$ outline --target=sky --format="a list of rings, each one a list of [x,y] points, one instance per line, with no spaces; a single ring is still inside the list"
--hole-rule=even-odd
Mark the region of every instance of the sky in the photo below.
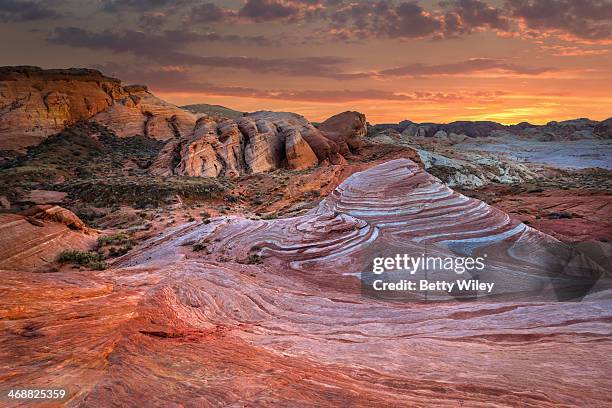
[[[0,65],[34,65],[46,68],[90,67],[128,83],[146,84],[154,94],[178,105],[197,103],[219,104],[242,111],[275,110],[297,112],[316,122],[348,109],[364,112],[371,123],[392,123],[407,119],[418,122],[449,122],[457,120],[491,120],[508,124],[526,121],[536,124],[581,117],[602,120],[612,116],[612,0],[382,0],[378,1],[336,0],[0,0]]]

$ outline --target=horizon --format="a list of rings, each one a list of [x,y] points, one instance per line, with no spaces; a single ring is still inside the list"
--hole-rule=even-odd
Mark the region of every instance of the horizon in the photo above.
[[[396,123],[407,118],[417,122],[447,123],[458,120],[475,121],[487,120],[505,124],[528,123],[539,124],[585,117],[600,121],[610,117],[612,72],[612,3],[600,0],[528,0],[517,2],[494,0],[357,1],[337,0],[247,0],[243,1],[159,0],[103,0],[86,4],[71,0],[61,2],[9,0],[0,4],[0,35],[21,40],[0,43],[1,65],[31,65],[44,67],[73,66],[95,68],[126,83],[145,83],[156,95],[178,105],[201,103],[216,104],[243,111],[268,110],[297,112],[316,122],[348,109],[364,112],[372,123]]]
[[[265,102],[258,108],[250,110],[244,110],[238,109],[234,106],[228,106],[222,103],[214,103],[209,99],[205,101],[197,100],[195,102],[183,103],[177,102],[172,97],[173,94],[169,94],[162,92],[157,92],[147,84],[134,82],[127,83],[117,76],[106,73],[97,68],[72,66],[68,67],[35,66],[31,66],[45,70],[93,69],[98,71],[104,76],[115,79],[120,80],[122,86],[145,85],[151,93],[164,100],[182,108],[189,105],[205,104],[238,111],[245,113],[251,113],[260,111],[290,112],[299,114],[305,117],[312,122],[321,122],[337,114],[348,111],[358,111],[355,109],[347,109],[331,113],[326,116],[321,116],[317,118],[313,118],[306,115],[299,111],[283,109],[270,109],[266,107]],[[507,126],[511,126],[526,122],[532,125],[541,126],[545,125],[551,122],[561,122],[584,119],[601,122],[611,118],[612,116],[608,116],[600,119],[586,116],[580,117],[554,118],[544,122],[525,121],[517,122],[506,122],[498,120],[484,118],[482,119],[474,119],[456,118],[451,120],[441,121],[435,121],[424,119],[419,120],[411,117],[403,117],[394,122],[373,122],[367,112],[360,112],[365,114],[368,122],[372,125],[396,124],[406,120],[419,124],[429,123],[440,124],[449,124],[455,122],[495,122]],[[0,66],[0,68],[7,67],[18,67],[19,65],[11,66]],[[214,95],[207,96],[214,99]],[[262,98],[258,100],[267,100]]]

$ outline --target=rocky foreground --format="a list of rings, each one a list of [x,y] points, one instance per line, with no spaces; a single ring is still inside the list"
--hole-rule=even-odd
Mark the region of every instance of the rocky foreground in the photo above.
[[[370,126],[362,113],[345,111],[317,125],[294,113],[265,111],[244,113],[217,106],[195,105],[182,109],[158,98],[142,85],[123,86],[120,81],[87,69],[45,70],[34,67],[0,67],[0,356],[0,388],[67,387],[66,406],[171,406],[536,406],[612,406],[609,357],[612,327],[610,268],[611,210],[610,121],[584,120],[505,126],[491,122],[415,123]],[[495,295],[475,291],[466,297],[437,290],[405,297],[388,294],[373,297],[367,288],[372,257],[394,253],[424,254],[444,256],[487,256],[487,280],[496,284]],[[431,276],[449,279],[448,271],[434,270]]]
[[[142,400],[157,406],[279,405],[308,406],[526,406],[530,407],[601,406],[612,405],[609,356],[612,327],[612,303],[609,297],[609,271],[599,278],[581,301],[560,303],[551,299],[436,303],[382,301],[362,296],[358,276],[381,243],[412,251],[424,245],[441,253],[500,253],[494,268],[501,282],[511,282],[518,272],[525,286],[508,285],[528,292],[543,279],[546,264],[541,251],[556,240],[512,219],[500,210],[453,192],[410,161],[401,158],[352,175],[316,207],[303,216],[274,220],[250,220],[234,216],[184,224],[148,241],[121,257],[108,270],[43,274],[2,270],[0,307],[2,387],[67,387],[70,395],[66,406],[141,406]]]

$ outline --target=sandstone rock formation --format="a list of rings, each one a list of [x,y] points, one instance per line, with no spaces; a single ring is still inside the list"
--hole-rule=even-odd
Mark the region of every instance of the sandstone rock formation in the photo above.
[[[538,175],[523,164],[511,161],[505,161],[489,156],[473,153],[466,153],[455,158],[451,158],[438,153],[417,149],[417,151],[424,165],[426,170],[438,177],[450,187],[456,187],[469,188],[480,187],[492,183],[517,183],[527,181],[535,178]]]
[[[417,123],[407,120],[401,122],[397,124],[384,124],[371,126],[371,133],[375,134],[391,128],[408,137],[445,137],[452,134],[465,135],[471,138],[480,138],[499,135],[512,135],[542,141],[566,140],[601,139],[612,139],[612,131],[609,124],[612,118],[599,122],[584,118],[557,122],[550,122],[544,125],[535,125],[525,122],[514,125],[504,125],[489,121],[457,121],[446,124],[424,123]]]
[[[0,269],[6,269],[34,271],[48,271],[48,264],[54,262],[61,251],[68,249],[87,250],[96,242],[95,231],[89,228],[72,212],[64,208],[51,205],[37,205],[19,214],[0,214]]]
[[[358,151],[363,145],[363,139],[367,134],[367,127],[365,115],[358,112],[348,111],[336,115],[326,120],[317,127],[325,136],[338,144],[341,154],[346,156],[352,152]]]
[[[284,168],[301,170],[325,161],[335,164],[345,163],[345,158],[358,151],[362,144],[361,140],[367,132],[365,116],[356,112],[344,112],[325,121],[318,130],[302,116],[292,113],[263,111],[247,114],[216,115],[210,116],[181,109],[156,97],[143,85],[122,86],[120,80],[103,76],[99,71],[82,69],[45,70],[35,67],[5,67],[0,69],[0,149],[21,149],[38,143],[47,137],[81,120],[87,120],[104,126],[119,137],[142,135],[169,142],[150,170],[157,175],[217,176],[222,175],[230,177]]]
[[[0,149],[19,149],[38,143],[51,134],[59,132],[67,125],[89,118],[113,105],[114,101],[125,94],[119,80],[103,76],[99,71],[83,69],[53,70],[45,70],[35,67],[0,67]]]
[[[163,175],[176,174],[180,175],[217,177],[221,175],[234,177],[245,174],[263,172],[283,168],[298,170],[306,169],[324,161],[336,164],[345,163],[345,157],[358,150],[362,144],[362,138],[365,133],[365,116],[354,112],[346,112],[331,118],[318,129],[302,116],[293,113],[260,111],[244,115],[238,119],[203,117],[199,119],[191,136],[171,141],[162,151],[152,167],[153,174]]]
[[[9,150],[18,150],[39,143],[47,137],[81,120],[91,119],[110,128],[120,136],[146,135],[164,140],[180,135],[186,135],[192,131],[196,116],[155,97],[143,86],[122,86],[120,80],[102,75],[99,71],[88,69],[76,69],[46,70],[36,67],[25,66],[21,67],[0,67],[0,149]]]
[[[190,223],[154,238],[121,258],[112,270],[43,274],[3,270],[0,285],[1,365],[12,367],[3,384],[6,388],[23,388],[32,384],[60,384],[68,389],[68,406],[140,406],[145,399],[150,405],[173,406],[273,405],[278,406],[523,406],[554,407],[567,405],[608,406],[612,312],[608,298],[594,297],[587,302],[562,303],[545,299],[496,302],[489,301],[432,303],[392,302],[362,296],[358,274],[385,245],[420,254],[424,244],[437,253],[498,254],[490,264],[504,291],[542,287],[542,273],[547,267],[541,250],[555,239],[509,219],[505,213],[454,192],[407,160],[395,160],[350,177],[317,207],[302,217],[264,221],[232,217],[213,219],[209,224]],[[197,242],[206,249],[194,253],[190,245]]]
[[[107,127],[120,137],[143,135],[157,139],[166,140],[190,135],[196,122],[196,116],[158,98],[149,92],[146,86],[138,85],[122,87],[125,94],[121,99],[116,99],[114,104],[91,118],[91,120]]]
[[[378,145],[386,145],[394,148],[403,147],[415,148],[426,170],[440,179],[450,187],[471,188],[481,187],[490,183],[517,183],[531,180],[539,176],[536,170],[529,168],[528,163],[523,163],[518,160],[498,155],[492,148],[485,152],[483,145],[476,146],[471,150],[461,148],[464,142],[470,139],[465,135],[458,135],[454,133],[448,135],[443,131],[438,131],[434,137],[428,138],[418,138],[418,136],[409,136],[405,133],[400,133],[393,128],[387,128],[366,138],[366,142]]]
[[[27,217],[30,220],[34,219],[35,220],[54,222],[63,224],[70,229],[88,234],[92,232],[73,212],[61,207],[53,205],[36,205],[20,213],[20,215]]]

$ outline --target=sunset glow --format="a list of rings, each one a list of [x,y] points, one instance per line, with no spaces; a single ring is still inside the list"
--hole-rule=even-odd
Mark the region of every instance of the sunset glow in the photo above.
[[[75,8],[73,0],[45,8],[37,2],[39,9],[18,12],[0,4],[1,34],[6,38],[20,37],[27,47],[16,47],[9,40],[0,44],[2,65],[28,64],[46,67],[90,66],[130,83],[143,83],[160,96],[178,105],[198,103],[218,104],[242,111],[271,110],[296,111],[317,122],[345,109],[363,111],[372,123],[395,122],[407,119],[416,121],[491,120],[509,124],[524,121],[537,123],[581,117],[602,120],[608,118],[612,104],[612,3],[602,0],[526,0],[522,1],[468,0],[407,2],[403,1],[256,0],[203,2],[187,0],[177,7],[173,1],[117,1],[107,0]],[[75,9],[83,18],[74,18]]]

